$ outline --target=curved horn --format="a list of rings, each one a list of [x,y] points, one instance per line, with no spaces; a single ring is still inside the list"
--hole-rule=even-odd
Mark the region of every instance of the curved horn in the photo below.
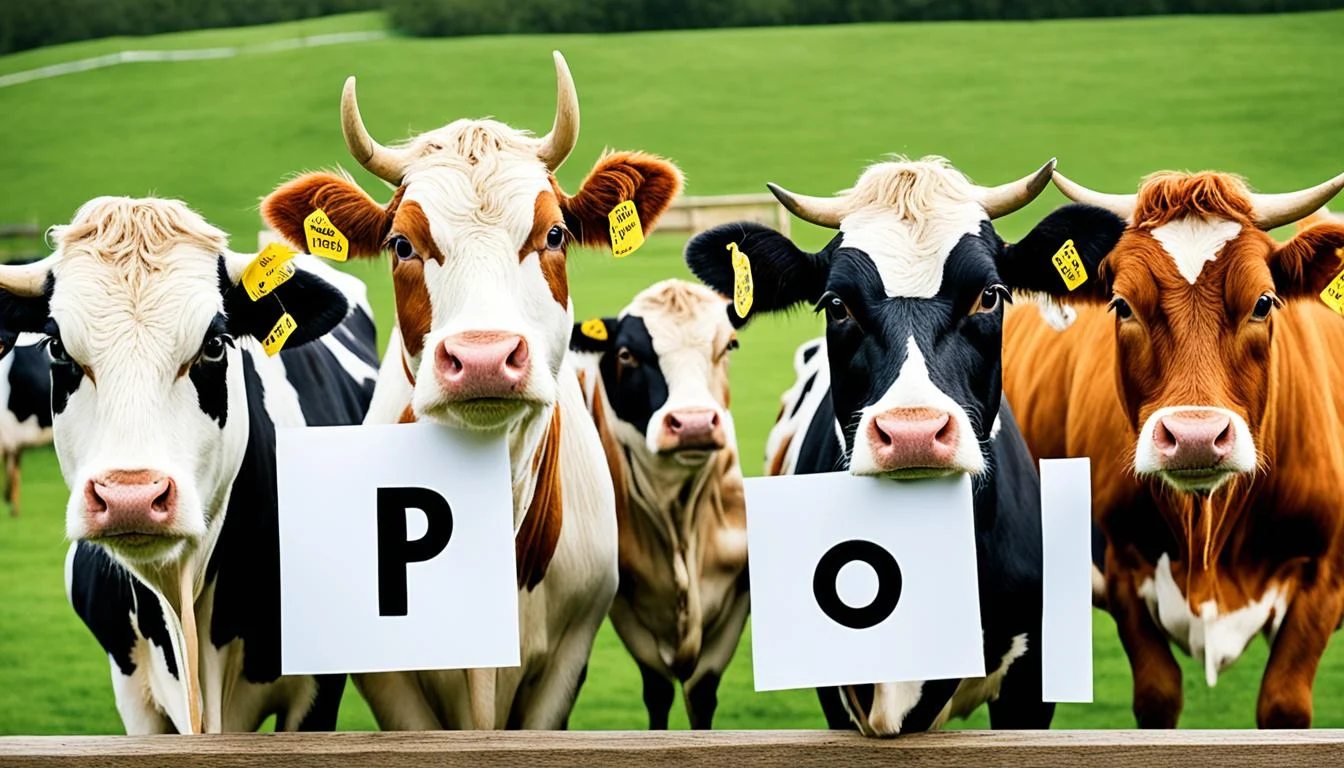
[[[553,51],[557,83],[557,99],[556,112],[552,130],[542,138],[537,154],[549,171],[555,171],[562,165],[576,144],[579,132],[580,116],[578,98],[573,80],[563,55],[558,51]]]
[[[1131,219],[1137,204],[1137,194],[1113,194],[1097,192],[1074,182],[1056,170],[1052,174],[1052,181],[1061,193],[1073,201],[1093,205],[1110,211],[1127,220]]]
[[[0,288],[20,297],[35,297],[43,294],[47,277],[58,259],[58,255],[52,254],[42,260],[28,264],[14,265],[0,265]]]
[[[342,129],[349,152],[364,168],[386,182],[399,186],[410,159],[406,151],[388,148],[374,140],[365,127],[357,102],[355,76],[349,76],[346,81],[343,89],[341,105]]]
[[[1335,196],[1344,186],[1344,173],[1313,187],[1294,192],[1275,194],[1250,194],[1255,225],[1264,231],[1297,221],[1321,208]]]
[[[843,198],[835,197],[815,197],[795,194],[773,183],[767,183],[768,189],[782,205],[794,215],[803,220],[821,226],[834,229],[839,229],[843,211]]]
[[[982,205],[990,218],[994,219],[1011,214],[1031,203],[1046,188],[1056,164],[1056,159],[1052,158],[1036,171],[1018,180],[993,187],[982,187]]]

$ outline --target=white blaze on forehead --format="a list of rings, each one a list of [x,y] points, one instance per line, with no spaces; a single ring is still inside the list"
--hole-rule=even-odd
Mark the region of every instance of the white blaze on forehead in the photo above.
[[[891,297],[931,298],[941,287],[944,266],[951,252],[965,235],[978,235],[988,218],[973,184],[941,157],[918,160],[880,163],[867,168],[853,188],[843,193],[848,213],[841,220],[842,246],[862,250],[874,263],[882,279],[886,294]]]
[[[1181,275],[1191,284],[1195,283],[1205,263],[1215,260],[1226,243],[1235,238],[1241,231],[1241,224],[1223,219],[1207,219],[1197,216],[1191,216],[1162,225],[1151,230],[1151,235],[1174,261]]]

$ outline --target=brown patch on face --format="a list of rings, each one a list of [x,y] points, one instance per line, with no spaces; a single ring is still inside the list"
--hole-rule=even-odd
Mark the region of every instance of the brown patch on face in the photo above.
[[[558,543],[562,524],[563,508],[560,467],[560,445],[561,425],[560,410],[558,406],[553,409],[552,420],[537,452],[541,457],[539,465],[535,463],[537,479],[533,497],[515,538],[518,587],[530,591],[543,580]]]
[[[444,259],[433,238],[428,220],[421,206],[415,201],[405,201],[398,210],[389,237],[403,236],[410,242],[415,252],[411,258],[402,260],[394,253],[390,254],[398,323],[406,352],[413,357],[422,353],[425,337],[431,329],[432,311],[424,274],[426,260],[433,260],[442,266]],[[408,378],[414,379],[408,369]]]
[[[434,240],[428,218],[418,202],[412,200],[403,202],[396,212],[392,227],[389,235],[389,239],[399,235],[408,239],[414,248],[413,261],[417,258],[422,262],[432,260],[442,266],[444,262],[444,257]]]
[[[412,406],[408,404],[405,407],[399,417],[398,423],[402,424],[417,423],[417,418],[413,410]]]
[[[547,243],[549,233],[556,225],[563,229],[565,225],[552,178],[553,189],[539,192],[534,202],[534,214],[532,230],[520,249],[518,254],[520,263],[533,253],[538,253],[541,269],[555,301],[562,306],[567,306],[569,293],[567,281],[565,243],[558,249],[549,249]]]

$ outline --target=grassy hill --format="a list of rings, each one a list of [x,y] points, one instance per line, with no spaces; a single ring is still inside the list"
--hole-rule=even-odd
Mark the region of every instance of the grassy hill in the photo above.
[[[296,170],[355,165],[346,154],[337,120],[338,93],[345,75],[358,74],[363,112],[373,134],[386,143],[459,117],[492,115],[516,126],[545,131],[553,116],[552,48],[566,53],[583,103],[583,136],[559,179],[572,190],[604,147],[647,149],[673,158],[684,168],[693,195],[760,191],[769,179],[804,193],[824,194],[849,185],[864,165],[889,153],[946,155],[978,181],[992,185],[1023,174],[1055,155],[1070,176],[1102,190],[1131,191],[1141,176],[1158,168],[1233,169],[1267,192],[1307,186],[1344,169],[1344,104],[1335,97],[1344,69],[1339,50],[1344,12],[1284,16],[1171,18],[1006,23],[954,23],[698,31],[609,36],[509,37],[439,40],[392,38],[368,43],[175,64],[130,64],[0,89],[0,221],[65,222],[80,203],[97,194],[153,194],[183,198],[233,235],[238,251],[255,245],[258,199]],[[25,514],[16,520],[0,515],[0,733],[118,732],[105,657],[65,603],[62,585],[64,487],[51,451],[25,460]],[[758,474],[764,439],[789,379],[792,348],[820,328],[811,314],[753,322],[734,361],[734,409],[747,471]],[[190,48],[245,44],[313,34],[383,28],[376,13],[278,25],[72,44],[0,58],[0,74],[131,48]],[[657,235],[632,258],[577,251],[570,254],[571,288],[579,317],[616,311],[639,289],[663,277],[683,275],[680,238]],[[608,628],[602,634],[571,726],[578,728],[638,728],[645,724],[636,669]],[[811,691],[759,694],[751,691],[749,644],[745,645],[724,681],[718,725],[727,728],[820,727],[822,722]],[[1265,644],[1258,642],[1212,691],[1192,664],[1187,666],[1185,726],[1251,727]],[[1128,669],[1109,618],[1096,614],[1097,704],[1061,706],[1056,727],[1131,727]],[[1344,654],[1328,654],[1316,686],[1317,725],[1344,726]],[[384,334],[392,302],[382,261],[350,267],[370,284]],[[1027,209],[999,223],[1005,237],[1018,237],[1062,199],[1053,189]],[[372,728],[369,713],[352,689],[341,714],[343,728]],[[823,243],[826,233],[798,222],[794,233],[807,246]],[[360,169],[355,176],[384,200],[386,188]]]

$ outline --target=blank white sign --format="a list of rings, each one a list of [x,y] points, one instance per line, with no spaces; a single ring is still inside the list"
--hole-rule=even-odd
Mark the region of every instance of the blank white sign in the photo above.
[[[1044,701],[1090,703],[1093,699],[1091,570],[1091,512],[1090,463],[1088,458],[1040,460],[1043,545],[1042,694]]]
[[[839,685],[984,676],[985,672],[980,619],[971,486],[969,476],[907,482],[832,473],[747,479],[745,483],[752,610],[752,645],[755,685],[757,691]],[[846,560],[827,555],[840,544],[839,552],[875,554],[884,549],[899,566],[901,587],[893,610],[871,627],[847,625],[825,612],[816,594],[818,565]],[[838,569],[831,581],[845,616],[874,602],[880,593],[874,565],[852,560]]]
[[[434,424],[277,429],[277,447],[281,573],[281,673],[304,674],[517,666],[520,662],[511,480],[507,448],[504,437],[454,431]],[[425,488],[447,500],[453,526],[441,551],[429,558],[405,563],[404,615],[385,615],[393,601],[379,602],[379,489]],[[404,541],[424,539],[429,529],[428,512],[410,507],[405,513]],[[436,531],[445,531],[441,506]]]

